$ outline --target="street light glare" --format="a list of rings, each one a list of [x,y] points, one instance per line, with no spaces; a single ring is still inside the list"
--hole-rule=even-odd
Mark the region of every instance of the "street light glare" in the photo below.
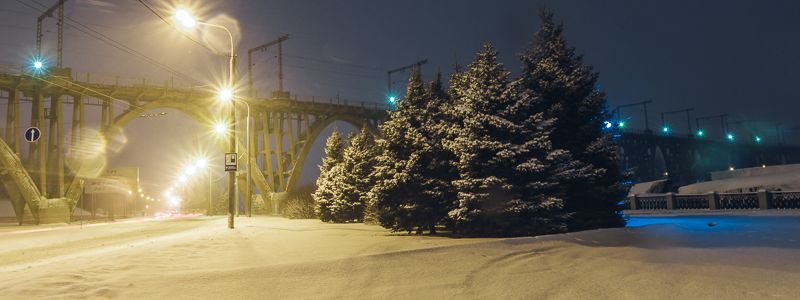
[[[196,169],[195,165],[188,165],[184,171],[184,172],[186,176],[190,176],[193,175],[196,170]]]
[[[203,169],[207,167],[207,159],[203,158],[198,158],[195,163],[195,167],[199,169]]]
[[[231,101],[233,98],[233,91],[230,87],[227,87],[220,89],[218,93],[218,98],[220,101],[227,102]]]
[[[175,17],[183,27],[190,29],[194,27],[196,25],[196,21],[186,9],[178,9],[175,14]]]
[[[226,131],[226,126],[225,124],[220,122],[221,123],[216,123],[214,126],[214,132],[220,135],[224,134]]]
[[[33,65],[35,69],[41,69],[43,67],[43,63],[40,61],[35,61]]]

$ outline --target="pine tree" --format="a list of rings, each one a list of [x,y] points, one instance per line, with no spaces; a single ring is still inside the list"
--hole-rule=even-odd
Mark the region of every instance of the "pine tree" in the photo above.
[[[330,206],[334,196],[333,194],[337,187],[333,180],[334,178],[334,168],[339,165],[343,160],[345,145],[341,135],[338,130],[334,128],[333,132],[326,142],[325,155],[323,159],[323,163],[320,167],[320,175],[316,181],[317,188],[313,195],[316,204],[316,212],[321,220],[327,222],[332,220],[332,215]]]
[[[434,140],[427,125],[431,124],[428,103],[431,90],[426,90],[420,76],[419,70],[415,70],[410,77],[405,97],[399,101],[396,110],[392,111],[388,120],[380,126],[383,137],[375,143],[381,151],[375,171],[376,184],[370,194],[375,204],[379,223],[385,227],[397,231],[416,231],[421,234],[424,228],[435,234],[435,227],[446,217],[447,203],[442,203],[447,185],[431,174],[437,171],[438,163],[433,163]],[[436,92],[441,92],[440,87]]]
[[[513,186],[509,179],[513,174],[513,162],[503,155],[513,150],[509,140],[516,125],[504,118],[502,113],[510,103],[506,93],[509,74],[497,60],[497,54],[488,42],[463,74],[457,76],[462,81],[457,89],[458,97],[454,115],[464,123],[457,131],[457,135],[454,140],[448,143],[450,150],[459,156],[458,166],[460,177],[454,184],[458,192],[456,207],[448,213],[453,222],[454,230],[470,233],[492,233],[496,230],[503,231],[496,226],[505,219],[506,205],[511,199],[510,193]]]
[[[374,183],[370,176],[374,167],[375,154],[374,141],[371,134],[364,126],[358,134],[351,134],[349,138],[349,146],[343,151],[343,160],[332,172],[331,181],[336,184],[332,196],[330,207],[332,222],[360,222],[364,220],[364,215],[368,200],[368,193]]]
[[[624,222],[619,213],[620,209],[618,203],[625,193],[621,183],[622,176],[617,161],[616,147],[609,134],[602,131],[602,122],[607,119],[605,95],[597,89],[598,74],[583,62],[582,56],[576,54],[574,49],[568,46],[562,34],[563,26],[554,24],[552,12],[545,10],[540,14],[541,25],[535,36],[531,47],[519,55],[524,67],[518,81],[520,90],[540,99],[532,110],[538,112],[544,112],[544,118],[554,120],[551,138],[553,148],[568,151],[571,158],[562,161],[562,165],[581,171],[572,173],[565,169],[565,179],[560,182],[562,197],[566,200],[565,208],[572,216],[570,223],[570,230],[578,230],[590,228],[623,226]]]

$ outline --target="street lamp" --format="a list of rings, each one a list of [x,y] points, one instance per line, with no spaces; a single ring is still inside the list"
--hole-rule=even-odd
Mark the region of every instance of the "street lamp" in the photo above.
[[[233,89],[234,83],[235,44],[231,32],[224,26],[204,22],[196,20],[186,9],[178,9],[175,13],[175,17],[179,24],[188,29],[192,28],[199,24],[224,30],[228,34],[230,41],[230,50],[229,69],[228,84],[224,90],[226,93],[220,93],[220,96],[225,96],[231,99],[235,98]],[[228,227],[234,229],[234,208],[236,172],[229,172],[228,194],[229,201],[228,206]],[[229,152],[236,152],[236,137],[235,132],[236,128],[235,102],[231,101],[230,117],[231,127],[231,131],[235,134],[231,134],[229,148]],[[226,97],[220,97],[221,100]]]
[[[229,87],[224,87],[218,91],[218,99],[221,101],[226,102],[230,102],[233,98],[233,90]]]

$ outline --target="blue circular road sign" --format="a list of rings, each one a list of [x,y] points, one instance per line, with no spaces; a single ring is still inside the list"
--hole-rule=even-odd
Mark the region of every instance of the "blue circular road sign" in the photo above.
[[[29,142],[36,142],[41,136],[41,132],[39,128],[35,127],[31,127],[26,130],[24,135],[25,139]]]

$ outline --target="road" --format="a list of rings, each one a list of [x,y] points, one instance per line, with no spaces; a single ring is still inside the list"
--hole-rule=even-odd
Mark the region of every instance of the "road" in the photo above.
[[[265,217],[239,218],[237,229],[227,230],[225,217],[203,217],[157,220],[136,219],[129,222],[86,226],[52,226],[0,227],[0,299],[53,299],[99,298],[148,299],[164,298],[215,299],[293,298],[308,299],[417,299],[421,298],[512,299],[552,298],[557,299],[662,299],[666,298],[743,299],[763,298],[796,299],[800,296],[800,243],[797,232],[800,222],[799,217],[678,217],[636,217],[634,227],[515,239],[468,239],[393,234],[377,226],[360,224],[327,224],[314,220],[291,220]]]

